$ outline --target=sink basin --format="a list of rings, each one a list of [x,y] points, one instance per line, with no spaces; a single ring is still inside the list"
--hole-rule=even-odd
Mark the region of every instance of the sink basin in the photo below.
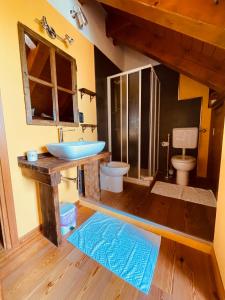
[[[80,141],[76,142],[72,142],[52,143],[46,145],[46,146],[49,152],[54,156],[61,159],[68,160],[75,160],[86,157],[92,156],[97,154],[103,150],[105,146],[105,142],[103,141],[96,141],[91,142],[87,141]]]

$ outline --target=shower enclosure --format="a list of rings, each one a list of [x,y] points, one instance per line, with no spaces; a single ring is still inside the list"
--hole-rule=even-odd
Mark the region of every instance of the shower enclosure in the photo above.
[[[109,149],[112,153],[112,160],[126,162],[130,164],[130,169],[125,180],[133,182],[139,182],[148,185],[156,174],[158,169],[159,149],[159,128],[160,106],[160,83],[152,65],[147,66],[107,77],[108,107],[108,117]]]

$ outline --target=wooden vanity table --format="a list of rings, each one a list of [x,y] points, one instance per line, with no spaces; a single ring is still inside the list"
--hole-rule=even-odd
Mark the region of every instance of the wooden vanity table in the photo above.
[[[58,186],[61,182],[61,176],[60,172],[67,169],[84,165],[85,196],[96,201],[100,201],[100,190],[99,169],[100,161],[108,161],[110,157],[110,152],[102,152],[98,154],[90,157],[71,161],[62,160],[52,156],[48,153],[40,154],[39,159],[35,162],[29,162],[25,156],[21,157],[18,157],[18,163],[22,170],[23,175],[38,182],[40,201],[42,216],[42,230],[45,237],[47,238],[57,246],[61,244],[62,239],[60,227],[59,204]]]

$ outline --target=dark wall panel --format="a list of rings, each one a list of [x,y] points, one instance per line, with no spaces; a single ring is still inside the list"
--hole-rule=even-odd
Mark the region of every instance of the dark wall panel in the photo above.
[[[159,159],[159,171],[165,173],[166,169],[166,148],[161,147],[161,142],[167,140],[167,134],[170,133],[171,135],[171,145],[172,147],[172,129],[178,127],[199,127],[200,119],[201,102],[201,98],[192,99],[183,101],[178,101],[178,93],[179,73],[176,72],[168,68],[163,65],[159,65],[154,68],[159,79],[161,83],[161,94],[160,117],[160,136]],[[188,149],[186,154],[197,157],[197,149],[192,150]],[[181,154],[181,149],[174,149],[171,147],[171,155]]]
[[[95,60],[95,67],[96,87],[96,91],[97,95],[96,98],[97,112],[98,134],[98,139],[101,140],[106,141],[106,148],[104,149],[108,149],[108,139],[107,106],[107,76],[110,76],[121,72],[121,70],[110,60],[96,47],[94,48]]]
[[[149,122],[150,102],[150,80],[151,68],[142,70],[141,75],[142,86],[141,95],[141,168],[146,169],[148,169],[149,146]]]
[[[120,94],[120,77],[117,77],[111,80],[111,122],[112,150],[112,159],[115,161],[121,161],[121,115]],[[106,120],[107,118],[107,111],[105,114]]]

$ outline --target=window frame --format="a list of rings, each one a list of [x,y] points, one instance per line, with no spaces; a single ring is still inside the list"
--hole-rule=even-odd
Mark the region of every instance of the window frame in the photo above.
[[[57,126],[59,125],[73,127],[79,127],[79,119],[78,100],[77,96],[78,92],[77,85],[77,69],[76,60],[71,56],[66,53],[60,49],[26,26],[21,23],[18,23],[19,42],[21,62],[22,73],[24,93],[25,104],[26,114],[26,121],[28,125],[48,125]],[[39,78],[37,78],[28,74],[26,50],[25,41],[25,33],[26,33],[32,36],[37,40],[38,40],[49,48],[50,54],[51,83],[48,82]],[[51,87],[52,91],[52,95],[53,115],[54,120],[49,120],[33,119],[32,114],[31,100],[30,87],[29,80],[45,86]],[[72,88],[71,90],[57,85],[56,60],[56,52],[71,62],[71,70]],[[65,92],[72,95],[73,107],[73,112],[74,122],[65,122],[59,120],[58,90]]]

